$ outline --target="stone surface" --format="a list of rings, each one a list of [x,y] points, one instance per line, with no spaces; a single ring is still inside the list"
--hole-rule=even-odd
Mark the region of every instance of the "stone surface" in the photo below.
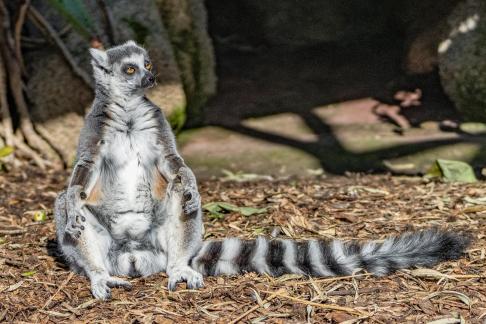
[[[206,11],[203,1],[199,0],[157,0],[156,2],[167,29],[168,33],[180,71],[180,75],[184,86],[185,93],[187,97],[187,108],[192,120],[195,122],[198,118],[200,111],[208,99],[216,93],[215,59],[212,42],[207,32],[208,29]]]
[[[439,45],[439,64],[442,83],[446,92],[457,108],[467,120],[486,122],[486,18],[486,2],[479,0],[468,0],[456,7],[449,19],[450,32],[448,37]]]
[[[377,102],[371,99],[364,99],[316,108],[312,111],[327,127],[311,129],[306,121],[296,114],[288,113],[243,120],[243,128],[228,129],[209,127],[183,132],[179,138],[182,155],[199,177],[221,176],[224,169],[234,172],[256,173],[265,175],[282,176],[296,175],[301,176],[311,176],[321,167],[325,173],[334,173],[339,174],[348,171],[360,172],[365,171],[389,171],[402,174],[424,174],[437,159],[459,160],[471,163],[475,166],[481,166],[486,157],[486,136],[467,137],[459,133],[439,131],[438,122],[427,121],[427,126],[412,128],[401,135],[395,131],[396,125],[381,122],[371,109]]]
[[[131,39],[135,40],[149,51],[157,72],[157,86],[148,91],[148,97],[161,107],[178,130],[184,124],[186,117],[187,98],[194,102],[204,103],[207,98],[215,92],[214,60],[211,44],[205,28],[205,9],[203,3],[195,0],[180,2],[186,12],[188,21],[180,20],[177,11],[170,12],[163,17],[155,0],[130,1],[126,0],[114,1],[106,1],[113,23],[113,43],[119,44]],[[58,135],[60,127],[69,127],[62,138],[62,156],[69,156],[74,154],[80,128],[85,114],[89,108],[93,97],[91,88],[72,72],[69,65],[54,45],[48,44],[24,50],[24,55],[28,71],[27,93],[33,118],[37,123],[41,123],[47,132]],[[91,76],[90,58],[88,53],[89,41],[74,28],[70,28],[62,37],[64,43],[72,54],[75,61],[87,74]],[[105,19],[97,0],[91,0],[83,2],[88,11],[93,28],[106,47],[110,46]],[[38,0],[32,3],[57,31],[65,29],[67,22],[61,15],[46,2]],[[167,26],[180,32],[179,38],[188,38],[189,48],[181,47],[186,44],[175,41],[173,37],[169,37]],[[29,23],[26,27],[29,35],[43,38],[36,27]],[[175,11],[178,7],[178,2],[173,1],[168,4],[174,6]],[[187,79],[192,80],[192,86],[187,86]],[[194,109],[201,107],[195,104]],[[177,15],[170,20],[172,14]]]
[[[253,8],[260,18],[263,35],[267,41],[274,44],[293,45],[310,45],[322,42],[340,41],[359,38],[377,34],[386,30],[388,5],[386,1],[360,0],[307,0],[303,6],[300,1],[288,0],[279,1],[265,0],[252,0],[247,3]]]

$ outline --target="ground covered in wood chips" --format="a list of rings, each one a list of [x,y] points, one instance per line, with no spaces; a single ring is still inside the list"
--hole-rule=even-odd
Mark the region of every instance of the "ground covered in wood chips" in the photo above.
[[[199,184],[204,202],[224,201],[240,206],[269,207],[265,214],[247,216],[231,213],[220,219],[206,219],[206,237],[218,238],[231,235],[249,239],[260,234],[286,236],[295,238],[334,237],[345,239],[381,239],[388,235],[435,225],[459,231],[470,230],[476,239],[466,256],[458,261],[440,264],[432,270],[416,269],[400,271],[394,275],[378,278],[362,273],[342,278],[311,278],[295,276],[272,278],[250,274],[237,277],[205,278],[206,287],[198,291],[185,290],[184,284],[175,292],[167,292],[167,276],[163,274],[129,280],[135,285],[132,291],[113,289],[113,299],[108,302],[95,301],[91,296],[87,279],[69,272],[57,257],[52,210],[55,195],[65,184],[67,174],[56,170],[44,174],[29,168],[0,175],[0,321],[45,323],[50,322],[131,322],[154,323],[218,322],[222,323],[249,322],[371,323],[424,323],[432,321],[439,323],[481,323],[486,317],[486,187],[485,183],[467,184],[451,184],[426,181],[420,178],[365,175],[358,175],[300,180],[294,179],[245,183],[210,181]],[[33,217],[43,210],[47,211],[47,221],[35,222]]]

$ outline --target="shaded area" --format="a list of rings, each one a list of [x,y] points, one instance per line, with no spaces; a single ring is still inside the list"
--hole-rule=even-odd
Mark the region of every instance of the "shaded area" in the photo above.
[[[256,138],[297,148],[316,157],[326,171],[337,173],[348,171],[386,171],[383,160],[406,156],[433,148],[458,143],[481,143],[481,149],[472,162],[480,166],[486,155],[486,137],[459,134],[454,138],[429,140],[425,137],[421,143],[401,144],[388,148],[359,153],[346,149],[336,135],[332,126],[313,112],[314,108],[332,105],[345,105],[348,100],[371,98],[388,105],[398,105],[393,97],[396,91],[421,89],[423,95],[420,106],[400,110],[400,114],[415,128],[424,122],[449,120],[460,121],[460,117],[442,90],[437,71],[418,75],[407,74],[403,69],[407,38],[400,28],[390,29],[389,33],[356,40],[322,43],[311,46],[296,46],[272,45],[258,37],[259,24],[251,22],[251,17],[246,21],[235,21],[229,36],[223,21],[215,16],[219,7],[209,0],[210,33],[215,42],[219,83],[218,94],[209,103],[204,111],[204,124],[219,126]],[[245,126],[243,121],[248,118],[272,115],[287,112],[298,114],[319,139],[310,143]],[[442,18],[448,15],[446,11],[440,13]],[[211,19],[217,20],[211,24]]]

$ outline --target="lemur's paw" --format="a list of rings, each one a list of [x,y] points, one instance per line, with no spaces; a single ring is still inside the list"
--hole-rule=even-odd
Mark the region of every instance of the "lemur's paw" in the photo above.
[[[122,288],[128,291],[132,289],[132,284],[129,282],[118,278],[112,277],[111,277],[107,279],[107,285],[112,288]]]
[[[126,290],[131,290],[132,288],[131,283],[121,279],[113,277],[106,278],[101,278],[96,281],[91,285],[91,289],[93,296],[97,299],[103,300],[107,300],[111,299],[111,288],[123,288]]]
[[[200,209],[201,201],[200,195],[196,189],[189,189],[184,191],[183,196],[183,201],[184,199],[183,206],[184,212],[186,215],[190,215],[196,212]]]
[[[80,215],[75,215],[77,216],[68,217],[66,226],[65,231],[67,233],[73,238],[75,239],[79,239],[82,233],[85,229],[85,225],[86,219],[84,216]]]
[[[187,266],[183,267],[174,268],[169,274],[168,290],[172,291],[176,291],[177,283],[186,281],[188,289],[198,289],[204,287],[203,276],[199,273]]]
[[[94,298],[102,300],[107,300],[111,299],[111,290],[108,285],[106,280],[105,279],[101,279],[91,284],[91,291]]]

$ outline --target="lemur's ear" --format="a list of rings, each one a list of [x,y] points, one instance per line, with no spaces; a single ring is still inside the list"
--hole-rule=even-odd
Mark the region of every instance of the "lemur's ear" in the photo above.
[[[107,67],[108,63],[108,57],[105,51],[100,50],[95,48],[90,48],[89,50],[92,57],[92,60],[94,64],[104,67]]]
[[[126,41],[123,45],[126,46],[137,46],[138,48],[138,45],[135,41],[131,40]]]

